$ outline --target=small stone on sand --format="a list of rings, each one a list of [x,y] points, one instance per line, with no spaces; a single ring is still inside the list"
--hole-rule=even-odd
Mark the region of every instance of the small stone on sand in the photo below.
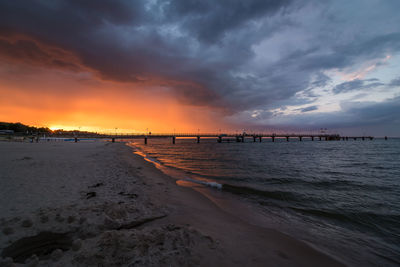
[[[51,254],[51,259],[54,261],[58,261],[63,255],[63,251],[61,249],[58,249],[54,250]]]
[[[73,223],[75,221],[75,217],[73,216],[69,216],[67,220],[68,223]]]
[[[64,219],[60,214],[56,214],[55,220],[59,222],[63,222],[64,220]]]
[[[6,235],[9,235],[14,233],[14,232],[13,228],[9,227],[5,227],[7,228],[4,228],[2,232]]]
[[[96,196],[96,192],[89,192],[86,194],[86,198],[89,199]]]
[[[82,244],[82,240],[81,239],[77,239],[73,241],[72,246],[73,247],[71,247],[73,251],[77,251],[81,248]]]
[[[8,257],[2,260],[0,260],[0,266],[9,267],[14,267],[15,265],[12,258]]]
[[[26,266],[32,267],[36,267],[39,263],[39,259],[36,254],[33,254],[30,258],[25,261]]]
[[[21,226],[24,227],[28,228],[32,226],[33,224],[33,222],[29,219],[25,219],[27,220],[22,221]]]
[[[40,217],[40,222],[43,223],[47,223],[49,220],[48,216],[44,215]]]

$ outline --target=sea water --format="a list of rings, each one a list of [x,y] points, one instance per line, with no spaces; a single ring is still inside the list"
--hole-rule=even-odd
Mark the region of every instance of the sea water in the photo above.
[[[271,218],[277,229],[303,240],[350,265],[366,265],[393,266],[400,265],[400,139],[353,141],[314,141],[282,140],[255,142],[248,140],[244,143],[217,143],[215,139],[202,139],[198,145],[194,139],[178,139],[174,145],[170,139],[149,139],[147,145],[143,145],[143,140],[137,140],[132,143],[140,154],[150,160],[176,179],[186,180],[212,186],[209,190],[219,190],[239,201],[244,201],[253,205],[256,210]]]

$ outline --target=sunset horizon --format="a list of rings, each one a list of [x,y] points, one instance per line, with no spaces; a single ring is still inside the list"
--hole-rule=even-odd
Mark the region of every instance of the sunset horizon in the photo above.
[[[372,1],[363,7],[364,13],[355,9],[356,4],[317,4],[307,0],[303,5],[287,1],[262,4],[251,3],[229,7],[219,4],[204,3],[200,4],[151,1],[147,4],[122,2],[80,3],[64,1],[48,3],[34,1],[25,5],[4,1],[0,16],[0,120],[56,128],[86,127],[93,130],[121,129],[140,132],[148,128],[160,132],[171,131],[175,128],[181,131],[195,131],[199,128],[208,131],[224,128],[228,130],[278,128],[308,129],[326,128],[347,134],[399,135],[400,125],[396,113],[400,112],[399,89],[400,51],[398,47],[397,16],[384,15],[393,12],[391,5],[380,5]],[[345,10],[352,10],[353,16],[347,15]],[[220,15],[226,16],[226,20],[218,21]],[[244,16],[239,15],[242,9],[247,10]],[[368,17],[376,18],[370,23]],[[205,12],[201,18],[198,12]]]

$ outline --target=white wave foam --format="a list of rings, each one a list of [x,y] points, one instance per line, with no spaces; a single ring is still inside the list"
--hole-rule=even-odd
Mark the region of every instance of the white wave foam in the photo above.
[[[199,180],[191,179],[192,178],[187,178],[182,180],[186,181],[193,182],[193,183],[200,184],[211,187],[219,189],[223,189],[222,188],[223,185],[215,182],[211,182]]]
[[[135,149],[134,153],[142,157],[147,161],[152,163],[157,167],[161,169],[164,173],[179,180],[186,181],[194,183],[203,185],[214,188],[221,189],[223,185],[216,182],[200,180],[189,178],[181,178],[179,177],[186,176],[183,171],[179,172],[180,171],[171,173],[171,169],[165,166],[160,162],[156,159],[149,156],[139,147],[137,145],[136,147],[134,143],[128,143],[128,145]]]

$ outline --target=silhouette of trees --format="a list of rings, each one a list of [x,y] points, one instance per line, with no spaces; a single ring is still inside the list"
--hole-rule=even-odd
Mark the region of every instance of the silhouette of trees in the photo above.
[[[25,125],[21,123],[18,122],[16,123],[0,122],[0,130],[11,130],[17,133],[17,132],[21,132],[25,133],[28,132],[33,133],[31,132],[51,133],[51,131],[49,128],[45,127],[37,127]]]

